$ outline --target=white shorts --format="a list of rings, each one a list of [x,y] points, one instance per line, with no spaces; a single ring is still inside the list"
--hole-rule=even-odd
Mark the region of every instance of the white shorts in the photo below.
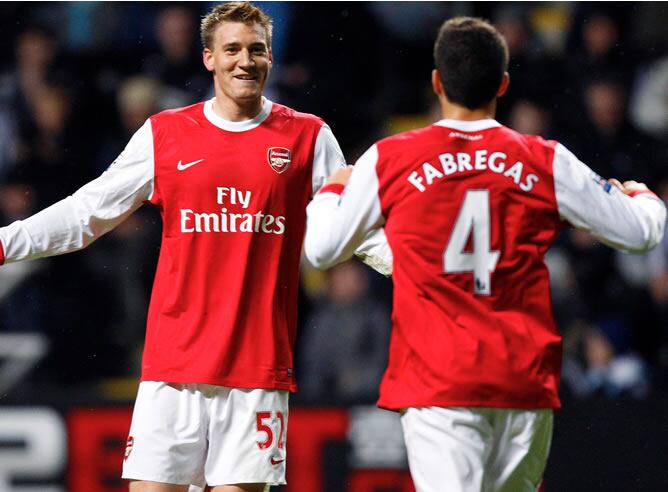
[[[239,389],[203,384],[177,384],[146,381],[140,383],[126,449],[122,477],[126,479],[153,481],[174,484],[191,484],[199,487],[246,483],[285,484],[286,441],[288,418],[288,392],[279,390]]]
[[[550,447],[553,423],[553,411],[549,409],[532,411],[486,408],[456,408],[425,407],[421,408],[409,408],[402,413],[401,420],[411,473],[417,492],[485,492],[492,491],[515,492],[534,492],[541,483]]]

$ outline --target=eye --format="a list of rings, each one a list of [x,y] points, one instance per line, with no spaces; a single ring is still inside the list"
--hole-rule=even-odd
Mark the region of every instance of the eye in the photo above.
[[[238,48],[234,47],[228,47],[225,49],[225,53],[230,54],[236,54],[239,50]]]

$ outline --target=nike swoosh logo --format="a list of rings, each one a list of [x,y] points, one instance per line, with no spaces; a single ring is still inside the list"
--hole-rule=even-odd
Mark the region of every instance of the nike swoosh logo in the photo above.
[[[270,462],[273,465],[277,465],[285,461],[285,459],[281,459],[277,460],[273,457],[271,457]]]
[[[177,165],[177,170],[181,171],[185,170],[201,162],[205,160],[204,159],[200,159],[198,160],[183,164],[180,160]]]

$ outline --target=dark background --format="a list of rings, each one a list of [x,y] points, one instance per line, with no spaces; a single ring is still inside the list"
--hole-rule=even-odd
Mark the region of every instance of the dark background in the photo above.
[[[499,103],[498,121],[521,131],[559,140],[602,176],[644,181],[668,200],[668,3],[638,3],[336,2],[258,2],[274,19],[274,67],[266,93],[270,99],[322,117],[332,128],[350,164],[379,137],[431,123],[439,118],[435,97],[430,93],[431,49],[440,22],[455,15],[480,15],[496,23],[510,46],[510,91]],[[105,170],[148,116],[163,109],[190,104],[213,96],[209,74],[202,68],[197,24],[214,3],[3,2],[0,6],[0,224],[21,219],[62,198]],[[548,490],[660,490],[668,488],[668,427],[666,423],[668,379],[668,240],[647,256],[631,256],[613,252],[581,232],[562,233],[548,256],[555,316],[564,336],[563,410],[557,415],[553,450],[547,473]],[[136,391],[148,299],[159,248],[160,218],[148,205],[86,251],[0,270],[0,348],[9,346],[5,335],[21,334],[29,343],[44,344],[19,372],[0,364],[0,406],[51,405],[66,415],[69,407],[103,404],[129,405]],[[292,397],[294,407],[344,407],[374,404],[386,357],[391,301],[391,283],[354,262],[323,275],[304,265],[296,362],[301,391]],[[3,355],[5,362],[21,358],[9,348]]]

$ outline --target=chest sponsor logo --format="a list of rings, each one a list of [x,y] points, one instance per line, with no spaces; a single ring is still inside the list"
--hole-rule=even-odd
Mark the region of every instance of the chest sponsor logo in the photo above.
[[[281,174],[286,171],[289,167],[291,162],[291,152],[289,149],[281,147],[271,147],[268,149],[267,156],[268,162],[272,169],[279,174]]]
[[[203,159],[198,159],[200,160],[192,161],[187,163],[183,163],[180,159],[177,165],[177,170],[182,171],[183,171],[205,160]]]
[[[258,209],[258,204],[253,202],[251,191],[229,186],[218,186],[215,193],[216,203],[220,208],[209,210],[195,210],[183,207],[180,211],[181,233],[257,233],[281,235],[285,233],[286,225],[286,217],[282,215],[276,215],[269,213],[264,209]]]

